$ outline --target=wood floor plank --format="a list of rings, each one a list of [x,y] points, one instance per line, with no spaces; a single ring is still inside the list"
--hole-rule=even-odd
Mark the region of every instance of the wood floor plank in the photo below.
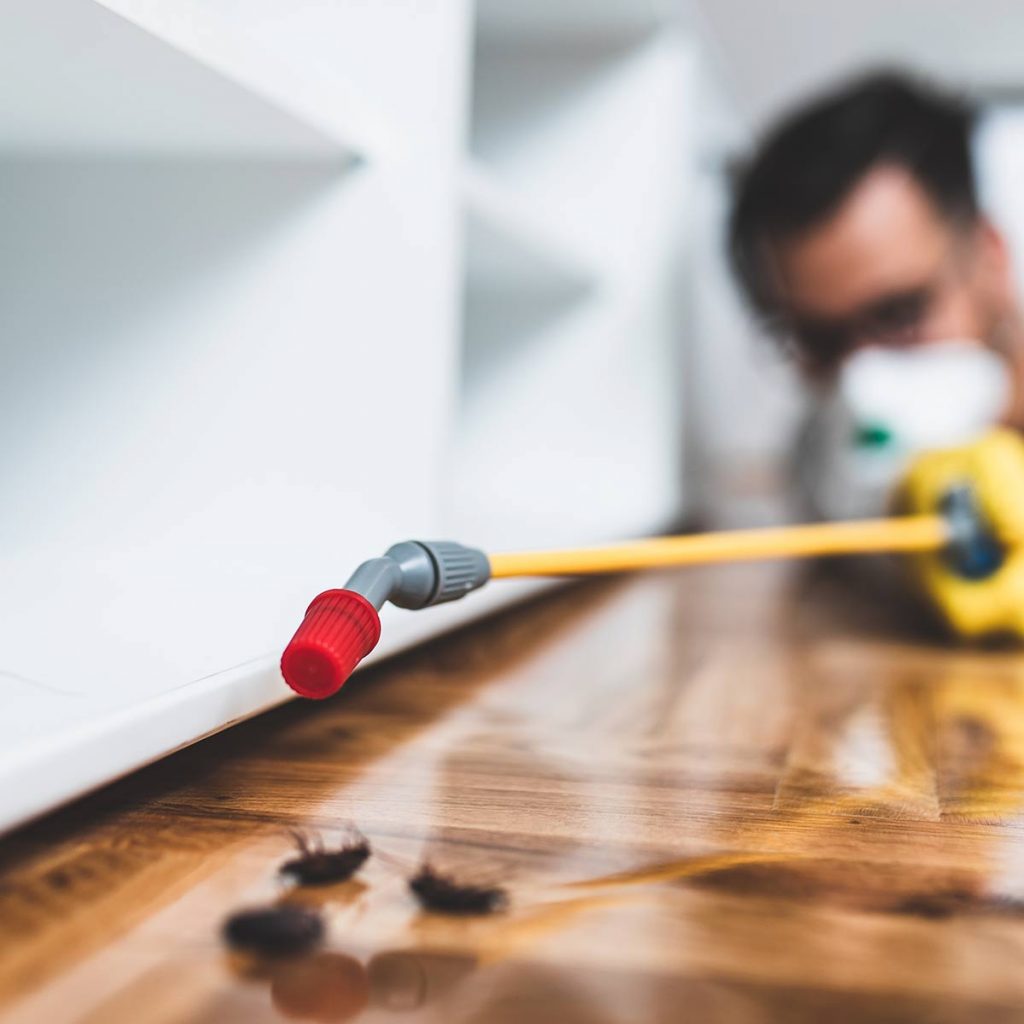
[[[533,1021],[869,1021],[1000,1022],[1024,1017],[1024,653],[954,649],[898,604],[847,589],[825,575],[732,565],[569,588],[362,673],[334,701],[288,706],[197,745],[0,841],[0,1016],[9,1021],[157,1022],[314,1020]],[[239,906],[296,902],[320,910],[329,928],[326,944],[315,954],[278,962],[243,962],[222,948],[221,922]],[[315,890],[290,889],[276,874],[298,828],[336,841],[355,825],[376,851],[355,880]],[[423,860],[467,879],[506,887],[509,906],[491,917],[458,919],[420,912],[405,883]]]

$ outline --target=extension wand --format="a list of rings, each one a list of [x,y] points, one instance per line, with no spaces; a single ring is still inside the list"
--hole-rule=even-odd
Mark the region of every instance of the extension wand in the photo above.
[[[379,641],[381,627],[378,611],[388,601],[401,608],[418,609],[458,599],[494,579],[520,577],[569,577],[732,561],[884,553],[945,552],[958,574],[969,580],[992,572],[1001,559],[1002,547],[985,525],[969,487],[949,488],[937,513],[848,522],[827,523],[654,538],[576,549],[491,554],[450,541],[408,541],[394,545],[381,557],[370,559],[358,567],[343,589],[326,590],[312,601],[303,621],[282,656],[281,669],[288,686],[306,698],[321,699],[334,694]]]

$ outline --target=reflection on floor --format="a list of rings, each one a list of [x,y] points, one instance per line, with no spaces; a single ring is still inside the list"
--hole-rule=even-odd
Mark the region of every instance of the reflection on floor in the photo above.
[[[295,704],[205,742],[5,840],[0,849],[0,994],[11,1021],[559,1021],[985,1021],[1024,1017],[1024,653],[950,648],[897,603],[852,591],[821,575],[771,567],[729,566],[571,588],[364,673],[327,705]],[[258,963],[226,954],[218,938],[221,920],[238,907],[282,902],[317,908],[329,925],[325,946],[304,958]],[[288,888],[275,871],[292,853],[290,829],[337,839],[353,824],[369,838],[375,853],[350,881],[314,889]],[[510,906],[493,916],[457,918],[421,913],[405,884],[424,860],[466,879],[505,887]]]

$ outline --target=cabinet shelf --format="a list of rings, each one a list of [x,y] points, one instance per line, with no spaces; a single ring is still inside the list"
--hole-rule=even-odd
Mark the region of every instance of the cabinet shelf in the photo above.
[[[519,0],[515,4],[503,0],[478,0],[478,31],[483,38],[557,40],[629,37],[652,31],[673,15],[672,4],[666,0],[561,0],[556,4],[543,0]]]
[[[498,292],[566,293],[586,290],[595,284],[595,272],[586,259],[537,216],[510,190],[505,187],[478,164],[470,163],[464,170],[462,178],[465,214],[467,283],[469,291],[490,294]]]
[[[286,64],[242,33],[227,28],[211,12],[198,6],[140,4],[138,0],[11,0],[4,8],[4,32],[0,40],[5,86],[0,101],[0,136],[5,154],[21,157],[88,156],[262,158],[315,160],[347,165],[365,160],[380,130],[332,78]]]

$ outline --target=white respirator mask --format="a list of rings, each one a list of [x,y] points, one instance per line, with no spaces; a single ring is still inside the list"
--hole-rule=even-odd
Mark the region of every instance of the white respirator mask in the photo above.
[[[835,391],[809,422],[798,451],[797,477],[808,512],[828,519],[884,515],[891,489],[902,475],[912,457],[921,450],[967,444],[999,421],[1010,403],[1012,386],[1009,368],[1000,356],[977,342],[950,340],[901,349],[868,348],[852,354],[841,367]]]

